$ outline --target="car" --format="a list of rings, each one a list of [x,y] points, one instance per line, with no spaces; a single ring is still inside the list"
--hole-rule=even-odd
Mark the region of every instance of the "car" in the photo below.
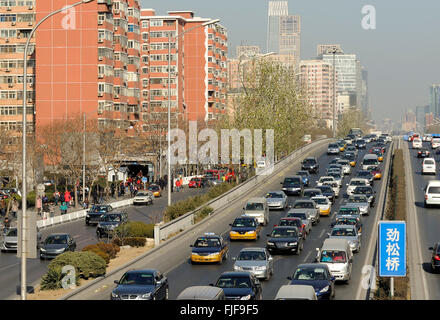
[[[301,195],[301,194],[303,187],[303,180],[301,176],[297,175],[296,176],[286,177],[283,182],[279,183],[282,185],[282,191],[287,195]]]
[[[282,285],[278,291],[276,295],[275,300],[317,300],[317,297],[314,289],[313,286],[307,285]]]
[[[133,205],[144,204],[148,205],[149,204],[153,204],[154,199],[154,195],[151,191],[147,190],[147,191],[138,191],[133,199]]]
[[[120,280],[115,280],[114,283],[117,284],[116,288],[112,290],[110,298],[113,300],[168,300],[169,296],[169,285],[167,277],[163,275],[160,271],[152,269],[144,269],[140,270],[131,270],[124,273]]]
[[[284,209],[286,208],[288,203],[288,199],[286,195],[283,191],[271,191],[266,194],[265,198],[266,198],[269,209]]]
[[[357,174],[356,173],[356,178],[359,178],[364,179],[368,181],[369,185],[373,186],[374,182],[374,176],[371,171],[367,170],[359,170]],[[375,168],[377,166],[375,166],[371,168]]]
[[[342,170],[345,175],[350,175],[351,173],[351,166],[348,160],[342,159],[340,160],[338,160],[337,164],[340,164],[342,166]]]
[[[332,159],[329,163],[329,165],[332,164],[337,164],[338,161],[342,159],[340,157],[336,157]]]
[[[321,176],[319,180],[315,182],[317,186],[322,186],[324,182],[328,182],[326,181],[332,182],[336,181],[334,177],[332,176]]]
[[[310,199],[310,198],[318,195],[322,195],[322,191],[320,189],[316,188],[308,188],[304,190],[303,197],[305,199]]]
[[[379,166],[376,167],[372,168],[371,167],[370,171],[374,178],[376,181],[376,179],[379,180],[382,178],[382,174],[381,170]]]
[[[278,224],[279,225],[274,225],[274,227],[279,226],[296,226],[298,229],[300,233],[300,236],[305,240],[307,236],[306,223],[305,225],[303,221],[301,218],[295,217],[285,217],[281,218]]]
[[[244,215],[248,216],[255,217],[259,223],[266,226],[269,220],[269,209],[268,204],[266,198],[262,197],[256,197],[248,200],[245,207],[244,206],[243,211]]]
[[[379,160],[377,155],[375,154],[370,153],[365,155],[362,161],[362,170],[368,170],[379,165]]]
[[[308,173],[319,173],[319,164],[315,157],[309,157],[305,159],[304,159],[301,164],[301,170],[306,170],[310,172]]]
[[[361,139],[365,141],[367,143],[373,142],[372,141],[372,136],[370,135],[366,135],[361,138]]]
[[[361,215],[369,215],[369,209],[370,205],[368,199],[366,195],[357,195],[353,194],[346,200],[345,205],[348,206],[355,206],[359,208]]]
[[[440,138],[432,138],[431,143],[431,147],[432,149],[436,149],[440,147]]]
[[[383,154],[387,153],[386,152],[386,144],[383,142],[378,141],[375,145],[372,146],[378,148],[380,148],[381,149]]]
[[[418,151],[417,156],[419,158],[423,158],[430,157],[431,154],[429,150],[425,148],[422,148],[422,149]]]
[[[378,147],[374,147],[369,150],[370,155],[371,154],[373,154],[377,155],[377,160],[380,162],[382,162],[384,158],[383,155],[384,153],[382,148]]]
[[[7,228],[3,229],[2,235],[0,243],[0,251],[3,252],[17,251],[18,245],[18,230],[15,226],[11,228]],[[37,239],[36,244],[37,250],[39,249],[42,235],[41,234],[38,227],[37,228]]]
[[[336,143],[332,143],[328,145],[327,152],[328,155],[333,155],[341,153],[340,152],[339,147]]]
[[[349,145],[351,146],[347,146],[347,149],[346,147],[343,157],[346,154],[353,153],[356,158],[358,154],[358,150],[355,145]]]
[[[225,297],[223,289],[211,286],[192,286],[185,289],[177,296],[176,300],[199,300],[203,301],[214,300],[225,300]]]
[[[300,170],[295,174],[301,176],[303,181],[303,185],[307,187],[309,184],[311,180],[311,176],[309,172],[305,170]]]
[[[360,219],[361,218],[353,215],[337,215],[335,220],[331,223],[331,225],[332,229],[335,225],[350,225],[355,226],[359,234],[360,233],[362,232],[362,224]]]
[[[262,300],[262,289],[261,284],[257,278],[252,273],[243,271],[238,272],[234,271],[233,272],[229,271],[230,272],[223,272],[218,279],[215,284],[210,284],[210,285],[221,288],[224,291],[226,300]]]
[[[429,173],[430,174],[436,174],[436,166],[435,159],[433,158],[425,158],[423,159],[422,168],[422,172],[421,170],[422,175]]]
[[[112,206],[108,204],[103,204],[105,205],[93,205],[88,211],[87,209],[85,221],[88,226],[92,224],[96,225],[99,223],[99,219],[102,215],[107,213],[113,211],[113,207]]]
[[[327,175],[330,171],[334,170],[337,170],[341,172],[342,173],[343,173],[343,169],[342,165],[336,163],[334,164],[330,164],[327,168]]]
[[[340,152],[343,152],[344,151],[346,146],[347,146],[346,142],[343,140],[338,140],[336,143],[338,144]]]
[[[355,141],[355,147],[359,149],[366,149],[367,142],[363,139],[359,139]]]
[[[73,237],[69,234],[65,233],[56,233],[48,236],[46,238],[40,245],[40,259],[52,259],[65,252],[71,251],[75,251],[76,247],[76,242]]]
[[[440,180],[430,180],[424,189],[424,205],[425,207],[429,207],[433,205],[440,205]]]
[[[342,187],[342,184],[344,177],[342,173],[343,172],[334,171],[332,171],[328,173],[328,176],[332,176],[339,186],[340,187]],[[326,184],[325,182],[324,184]]]
[[[428,249],[432,251],[431,258],[431,268],[434,272],[438,272],[440,269],[440,242],[436,242],[432,247],[428,247],[430,248]]]
[[[197,238],[194,244],[189,246],[193,249],[192,250],[190,260],[191,264],[198,263],[209,263],[216,262],[221,265],[225,259],[226,260],[228,256],[229,247],[228,243],[224,240],[222,236],[217,234],[208,232],[203,236]]]
[[[328,198],[331,203],[334,203],[336,196],[335,192],[331,186],[326,182],[326,184],[319,186],[316,188],[321,190],[321,194],[326,197]],[[333,181],[328,183],[335,183],[337,186],[337,183]],[[314,198],[317,196],[313,197],[310,199],[313,200],[312,198]]]
[[[334,299],[335,295],[335,277],[331,275],[329,268],[326,264],[316,263],[307,263],[303,264],[299,264],[291,277],[287,277],[291,285],[309,285],[313,287],[316,295],[319,300],[327,299],[326,300]]]
[[[266,248],[251,247],[247,247],[240,250],[239,254],[237,258],[233,258],[234,263],[233,267],[234,271],[247,271],[251,273],[258,278],[262,278],[266,280],[270,279],[274,272],[274,262],[273,258],[267,250]]]
[[[243,216],[236,218],[232,224],[230,224],[231,228],[229,235],[230,240],[256,240],[259,238],[259,234],[261,229],[260,225],[255,217]]]
[[[352,195],[363,195],[367,196],[368,201],[370,205],[370,207],[374,207],[375,203],[375,197],[376,191],[370,186],[357,186],[353,191]]]
[[[325,186],[330,186],[332,189],[334,193],[334,197],[337,198],[339,197],[340,189],[341,188],[338,182],[334,181],[335,182],[326,182],[322,185]],[[332,202],[333,204],[333,201]]]
[[[101,216],[96,229],[96,233],[98,238],[99,239],[106,236],[109,237],[113,236],[113,233],[116,228],[125,223],[128,222],[128,217],[127,213],[123,212],[114,212],[112,211]]]
[[[303,239],[300,234],[298,228],[293,226],[278,226],[274,227],[271,233],[267,235],[266,249],[271,253],[275,252],[292,253],[299,255],[303,249]]]
[[[422,148],[422,140],[419,138],[414,138],[412,142],[412,148],[414,149],[418,149]]]
[[[149,186],[148,189],[150,191],[153,193],[154,197],[161,197],[161,191],[160,186],[153,184]]]
[[[351,278],[352,267],[353,259],[353,254],[349,244],[346,239],[334,239],[326,238],[321,248],[316,248],[317,251],[317,255],[315,259],[315,262],[326,264],[329,268],[331,275],[335,277],[335,280],[340,280],[345,281],[347,284]]]
[[[286,217],[284,218],[297,218],[301,219],[302,223],[303,223],[303,227],[305,231],[303,238],[305,238],[307,234],[310,234],[312,228],[312,224],[310,214],[307,212],[300,212],[297,210],[293,211],[290,211],[288,212]]]
[[[204,178],[198,177],[193,177],[195,178],[191,178],[188,184],[188,187],[191,188],[201,188],[205,187],[206,181]]]
[[[207,177],[206,180],[207,185],[212,186],[220,185],[223,182],[217,178],[213,176],[209,177]]]
[[[346,184],[347,188],[346,191],[347,195],[351,195],[356,187],[361,186],[365,186],[369,185],[369,181],[367,179],[363,178],[352,178],[348,184]]]
[[[361,219],[361,213],[359,207],[355,206],[348,205],[342,205],[339,209],[336,215],[335,214],[335,219],[338,219],[338,217],[343,216],[352,216]]]
[[[332,202],[330,202],[329,198],[325,196],[316,196],[311,198],[316,204],[320,211],[320,215],[323,216],[329,216],[331,212]]]
[[[326,234],[328,235],[330,239],[345,239],[348,241],[351,251],[354,252],[358,253],[360,251],[361,245],[361,240],[360,236],[362,235],[358,232],[357,227],[353,225],[348,225],[336,224],[332,229],[330,233]]]
[[[343,156],[343,159],[348,161],[351,167],[355,167],[357,162],[356,161],[356,154],[352,152],[345,152]]]
[[[303,199],[299,199],[301,200],[296,200],[289,211],[294,211],[296,210],[300,212],[309,212],[311,219],[312,223],[315,224],[319,223],[320,219],[319,216],[319,210],[316,204],[313,200]],[[314,196],[318,195],[319,194],[315,194]]]
[[[352,144],[353,142],[353,138],[347,137],[343,139],[347,146]]]

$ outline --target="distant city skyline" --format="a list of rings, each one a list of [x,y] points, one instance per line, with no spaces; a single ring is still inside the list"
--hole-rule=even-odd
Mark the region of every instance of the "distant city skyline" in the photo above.
[[[301,59],[315,59],[317,44],[341,44],[345,53],[355,54],[368,72],[370,103],[373,113],[372,118],[377,121],[384,118],[390,118],[397,122],[401,120],[405,110],[430,103],[430,85],[440,83],[440,66],[438,62],[440,54],[440,43],[436,41],[440,23],[438,16],[440,9],[440,1],[426,0],[422,2],[389,0],[385,1],[374,0],[364,1],[341,0],[336,2],[322,0],[310,1],[298,1],[288,0],[289,14],[301,16]],[[169,10],[194,10],[196,16],[219,18],[228,31],[229,57],[235,56],[235,48],[239,45],[258,45],[263,53],[266,49],[268,0],[258,0],[222,1],[221,7],[216,2],[205,0],[169,0],[165,1],[151,0],[141,0],[142,8],[156,8],[158,15]],[[364,5],[372,5],[376,10],[376,19],[377,25],[375,30],[364,30],[361,25],[363,16],[362,9]]]

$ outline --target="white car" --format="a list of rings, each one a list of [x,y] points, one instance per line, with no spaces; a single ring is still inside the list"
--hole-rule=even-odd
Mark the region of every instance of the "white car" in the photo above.
[[[438,180],[431,180],[425,188],[424,192],[425,194],[425,198],[424,203],[425,207],[427,207],[431,205],[440,205],[440,181]]]
[[[344,159],[340,159],[342,160],[338,160],[337,164],[343,165],[342,166],[342,167],[344,175],[350,175],[351,173],[351,167],[349,161]]]
[[[433,158],[425,158],[423,159],[422,170],[422,174],[428,174],[428,173],[436,175],[436,166],[435,159]]]
[[[346,193],[350,196],[353,192],[356,187],[361,186],[368,186],[369,184],[367,179],[359,178],[354,178],[350,180],[350,181],[347,185],[347,189]]]
[[[336,182],[335,178],[332,176],[323,176],[317,181],[316,182],[317,186],[322,186],[324,182]]]
[[[153,204],[154,196],[152,192],[150,191],[139,191],[133,199],[133,205],[144,204]]]
[[[422,148],[422,140],[419,138],[415,138],[412,143],[412,148],[414,149],[418,149]]]
[[[431,143],[431,147],[432,149],[436,149],[436,148],[440,147],[440,138],[432,138]]]

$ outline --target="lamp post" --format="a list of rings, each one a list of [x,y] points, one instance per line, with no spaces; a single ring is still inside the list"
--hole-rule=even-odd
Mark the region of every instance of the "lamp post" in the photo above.
[[[171,128],[171,70],[170,72],[171,64],[171,34],[169,31],[168,36],[168,135],[168,155],[167,159],[168,175],[167,173],[168,179],[168,206],[172,205],[171,204],[171,189],[172,185],[171,174],[171,152],[170,154],[171,146],[171,138],[170,134]],[[188,32],[200,27],[205,27],[209,25],[214,24],[220,21],[219,19],[215,19],[189,29],[178,34],[172,40],[177,40],[181,36]]]
[[[336,110],[336,97],[335,78],[336,69],[335,64],[335,54],[340,52],[336,46],[335,46],[327,52],[332,53],[333,57],[333,64],[332,62],[333,68],[333,115],[332,120],[333,138],[337,137],[336,136],[336,128],[335,124]]]
[[[22,124],[22,198],[21,237],[21,299],[26,301],[26,295],[27,291],[26,284],[26,242],[27,240],[25,234],[26,228],[26,208],[27,194],[26,181],[27,177],[26,172],[26,152],[27,134],[26,130],[27,122],[26,124],[27,108],[27,57],[30,41],[37,28],[46,20],[54,15],[72,8],[81,4],[88,3],[95,0],[83,0],[68,6],[66,6],[49,14],[40,20],[32,29],[27,39],[24,52],[23,81],[23,101]]]

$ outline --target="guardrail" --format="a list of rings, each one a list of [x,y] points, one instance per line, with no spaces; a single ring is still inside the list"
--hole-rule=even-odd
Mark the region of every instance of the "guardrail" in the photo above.
[[[37,225],[39,229],[45,228],[59,224],[74,221],[85,217],[87,213],[88,210],[81,210],[77,211],[62,215],[45,219],[39,220],[37,221]],[[115,202],[110,204],[113,208],[119,208],[134,204],[133,203],[133,199],[125,199],[127,200],[123,200]]]
[[[284,169],[287,164],[300,156],[304,156],[305,152],[314,147],[317,143],[321,143],[326,140],[332,140],[330,139],[322,138],[299,148],[288,156],[278,161],[271,167],[266,168],[257,175],[244,182],[216,198],[206,203],[192,211],[185,214],[167,223],[163,223],[155,225],[154,232],[155,246],[159,245],[161,240],[166,240],[170,235],[184,230],[194,225],[194,217],[201,209],[208,206],[214,210],[209,216],[216,214],[217,210],[245,195],[249,190],[254,188],[259,185],[263,184],[273,175]]]

